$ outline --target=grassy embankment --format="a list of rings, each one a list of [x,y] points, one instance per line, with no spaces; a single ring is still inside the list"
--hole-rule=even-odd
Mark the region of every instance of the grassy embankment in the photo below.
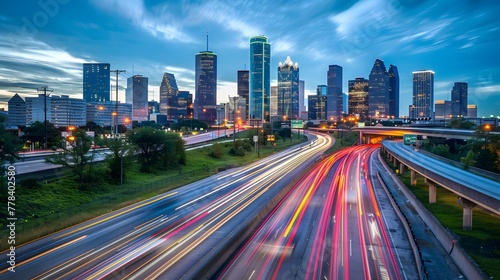
[[[436,189],[436,203],[430,205],[429,200],[428,186],[424,182],[423,178],[419,177],[416,186],[410,186],[410,172],[406,172],[402,175],[398,175],[401,180],[415,195],[424,205],[441,223],[445,227],[451,230],[459,239],[459,243],[464,249],[478,264],[484,272],[494,279],[500,279],[500,241],[500,218],[489,213],[477,207],[473,208],[473,226],[472,230],[463,230],[462,225],[463,209],[457,202],[457,195],[439,186]],[[391,168],[395,171],[396,169],[387,161],[386,161]]]
[[[224,168],[242,166],[259,159],[255,152],[247,152],[245,156],[234,156],[228,154],[233,142],[221,143],[225,154],[219,159],[208,156],[212,149],[208,147],[187,151],[187,165],[178,170],[160,171],[153,173],[140,173],[138,163],[133,163],[128,169],[123,186],[104,183],[99,187],[99,191],[89,192],[81,191],[78,185],[70,174],[49,181],[39,182],[38,186],[29,189],[20,187],[16,188],[16,212],[18,217],[23,219],[18,221],[16,228],[16,246],[45,235],[121,208],[212,175]],[[299,141],[295,133],[292,142],[289,138],[285,141],[276,141],[276,148],[269,144],[265,146],[260,146],[260,159],[306,140],[303,136]],[[0,250],[6,249],[8,244],[2,242]],[[3,237],[8,233],[5,229],[0,232]]]

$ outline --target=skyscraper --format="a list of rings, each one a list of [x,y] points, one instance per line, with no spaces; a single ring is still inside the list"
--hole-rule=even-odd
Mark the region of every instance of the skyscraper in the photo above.
[[[327,94],[327,86],[325,85],[318,85],[316,95],[309,95],[308,98],[308,119],[311,120],[326,120],[326,116]]]
[[[83,99],[89,102],[101,102],[110,101],[110,63],[83,63]]]
[[[369,76],[369,116],[377,118],[380,117],[385,117],[389,115],[389,106],[390,102],[389,89],[389,76],[387,72],[383,61],[379,59],[376,59]]]
[[[304,103],[305,99],[305,81],[303,80],[299,80],[299,112],[301,113],[305,111],[306,111],[306,107]]]
[[[250,119],[270,120],[270,71],[271,47],[266,36],[255,36],[250,38],[250,74],[249,85],[250,83],[249,92],[249,115]]]
[[[368,95],[369,89],[368,80],[361,78],[357,78],[354,80],[348,80],[349,90],[349,95],[348,104],[349,114],[355,115],[359,115],[360,120],[364,120],[368,119],[369,115],[369,99]]]
[[[271,117],[277,116],[278,108],[278,86],[276,85],[272,86],[271,85],[270,98],[270,113]]]
[[[148,78],[141,75],[135,75],[127,79],[126,99],[126,103],[132,104],[132,120],[140,121],[148,121]]]
[[[176,114],[176,107],[173,103],[173,98],[177,96],[178,92],[178,89],[175,77],[173,74],[165,72],[160,86],[160,114],[167,116],[167,119],[173,119]]]
[[[328,95],[327,104],[327,119],[341,120],[340,119],[344,110],[343,105],[342,80],[342,67],[338,65],[330,65],[327,74],[327,84],[328,90],[327,97]]]
[[[12,126],[25,126],[26,124],[26,102],[16,93],[8,102],[8,124]]]
[[[477,118],[477,105],[472,104],[468,104],[470,105],[467,105],[467,117],[470,118]]]
[[[451,113],[453,117],[463,117],[468,116],[467,112],[468,98],[468,84],[465,82],[455,82],[454,86],[451,93],[451,97],[452,111]]]
[[[429,70],[418,71],[412,72],[413,76],[413,92],[412,105],[409,106],[409,114],[410,118],[433,118],[434,92],[434,72]]]
[[[389,113],[388,111],[389,116],[393,116],[396,118],[400,117],[399,116],[399,77],[398,68],[395,66],[391,64],[388,71],[389,79]]]
[[[237,76],[237,92],[238,96],[245,99],[245,110],[246,114],[248,113],[249,103],[248,105],[249,95],[249,71],[247,70],[239,70]],[[242,114],[241,118],[244,119],[248,119],[247,115],[243,116]]]
[[[202,51],[195,55],[195,89],[194,112],[195,118],[203,121],[210,125],[216,124],[217,114],[216,116],[217,80],[217,56],[214,52],[208,51]]]
[[[300,116],[299,105],[299,68],[297,63],[294,64],[288,55],[284,63],[279,62],[278,71],[278,115],[285,117],[288,119],[296,119]]]

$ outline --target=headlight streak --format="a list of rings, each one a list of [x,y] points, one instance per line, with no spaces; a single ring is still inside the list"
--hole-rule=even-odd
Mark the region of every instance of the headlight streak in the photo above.
[[[167,218],[160,215],[135,227],[132,231],[111,241],[98,249],[92,249],[54,267],[35,277],[34,279],[75,278],[74,273],[81,274],[76,278],[100,278],[117,272],[122,268],[142,255],[160,247],[167,239],[171,245],[163,256],[159,256],[159,260],[171,255],[174,251],[181,250],[172,257],[170,266],[155,267],[156,275],[160,275],[190,252],[195,246],[186,246],[187,242],[202,242],[217,228],[221,227],[270,188],[274,184],[279,181],[305,159],[309,158],[331,143],[331,139],[319,134],[317,143],[304,145],[290,152],[271,156],[255,165],[227,174],[218,179],[228,176],[232,177],[237,176],[231,183],[222,184],[212,191],[219,191],[233,184],[234,189],[223,195],[199,206],[201,200],[215,194],[211,193],[188,203],[190,205],[196,205],[195,210],[187,215],[191,218],[182,218],[185,214],[177,215]],[[57,239],[75,234],[102,224],[135,210],[179,193],[173,192],[126,209],[76,229],[55,237]],[[170,223],[180,217],[184,221],[172,228]],[[175,235],[190,229],[188,235],[184,234],[180,239]],[[148,270],[142,267],[141,271],[135,270],[135,276]],[[254,168],[266,168],[265,172],[261,173]],[[155,234],[150,234],[154,229],[160,229]],[[252,179],[247,183],[241,184],[245,179]],[[297,225],[300,224],[300,216],[296,218]],[[237,213],[228,213],[228,211],[234,211],[236,206]],[[35,259],[51,252],[48,251],[42,255],[38,255]],[[161,228],[168,223],[168,228]],[[234,186],[239,182],[242,186]],[[293,229],[290,238],[291,243]]]
[[[371,153],[379,146],[367,145],[347,148],[342,154],[337,153],[335,161],[339,163],[324,199],[324,206],[318,216],[316,230],[312,236],[314,245],[305,257],[307,261],[305,275],[296,276],[308,279],[348,279],[352,278],[377,279],[402,279],[388,235],[387,227],[382,217],[372,184],[369,170]],[[293,193],[285,198],[266,220],[225,269],[218,279],[235,277],[246,278],[251,277],[259,279],[267,278],[274,279],[284,277],[282,267],[294,246],[294,239],[301,225],[302,215],[306,212],[314,193],[318,191],[319,183],[311,179],[308,173],[301,182],[294,187]],[[319,177],[327,175],[315,167],[311,171]],[[331,238],[332,246],[328,248],[326,238],[327,234]],[[275,235],[276,229],[284,231],[283,235]],[[331,250],[331,255],[325,255],[327,250]],[[241,269],[245,269],[246,274],[241,274]],[[282,209],[289,209],[288,215]],[[357,264],[352,258],[359,258]],[[321,163],[326,165],[327,158]],[[243,267],[236,263],[245,263]],[[301,184],[308,184],[306,189]],[[295,201],[295,206],[288,201]],[[349,204],[356,204],[351,209]],[[354,197],[348,193],[353,191]]]

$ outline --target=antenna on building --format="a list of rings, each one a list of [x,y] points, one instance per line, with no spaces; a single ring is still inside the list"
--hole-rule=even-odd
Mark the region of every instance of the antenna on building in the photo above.
[[[209,50],[208,45],[208,26],[206,29],[206,50],[208,51]]]

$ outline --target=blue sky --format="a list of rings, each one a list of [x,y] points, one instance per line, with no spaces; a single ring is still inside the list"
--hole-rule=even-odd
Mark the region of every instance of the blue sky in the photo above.
[[[24,97],[37,95],[36,88],[46,85],[53,89],[56,95],[66,94],[82,98],[82,62],[109,62],[112,69],[122,69],[128,72],[119,75],[120,100],[123,100],[127,77],[137,73],[147,76],[150,82],[150,100],[157,99],[162,73],[166,71],[175,74],[180,89],[194,92],[194,57],[197,52],[206,49],[206,29],[209,33],[209,49],[218,54],[218,102],[226,102],[229,96],[236,95],[236,72],[249,66],[249,37],[256,35],[267,35],[272,46],[271,79],[276,83],[278,63],[288,56],[300,66],[300,79],[305,81],[306,95],[314,93],[317,85],[326,83],[327,65],[336,64],[343,66],[343,85],[346,93],[348,80],[367,76],[376,58],[384,60],[387,68],[391,63],[399,68],[401,91],[400,114],[407,115],[412,93],[411,82],[413,70],[435,70],[435,99],[450,99],[453,83],[458,81],[469,82],[469,103],[478,105],[478,116],[500,115],[500,2],[484,0],[434,1],[417,0],[259,1],[227,1],[87,0],[25,0],[4,2],[0,11],[0,107],[6,107],[6,102],[15,92]]]

